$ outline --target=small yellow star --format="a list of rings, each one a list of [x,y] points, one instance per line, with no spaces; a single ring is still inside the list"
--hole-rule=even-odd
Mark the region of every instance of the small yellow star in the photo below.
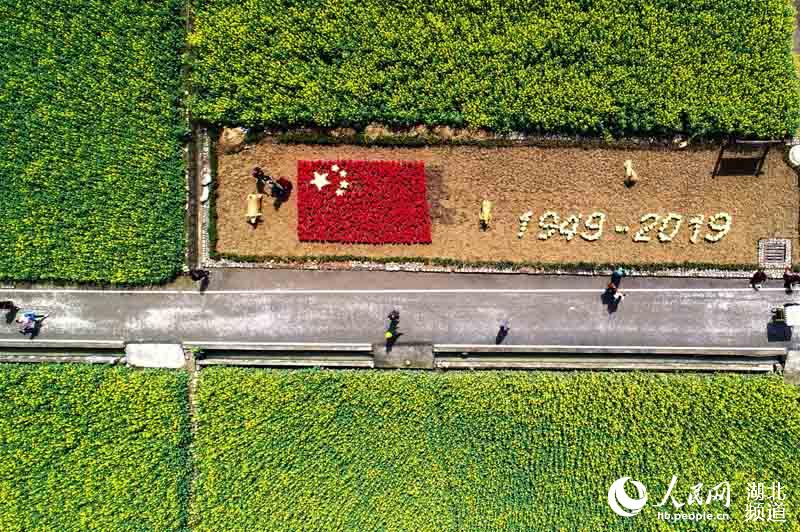
[[[342,180],[341,182],[340,180],[339,187],[341,189],[347,189],[349,186],[349,182],[345,181],[347,180]]]
[[[343,196],[345,194],[345,190],[343,189],[337,189],[336,191],[336,195],[339,196]]]

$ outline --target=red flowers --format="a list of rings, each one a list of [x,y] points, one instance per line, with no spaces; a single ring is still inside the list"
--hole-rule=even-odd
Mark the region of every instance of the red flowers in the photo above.
[[[298,162],[298,236],[300,241],[321,241],[376,244],[397,243],[431,243],[430,222],[426,193],[424,163],[417,161],[302,161]]]

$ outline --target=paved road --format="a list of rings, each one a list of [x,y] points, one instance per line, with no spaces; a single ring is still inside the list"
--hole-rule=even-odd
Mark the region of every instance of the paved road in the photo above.
[[[421,341],[443,343],[493,343],[499,319],[510,316],[513,325],[506,344],[621,346],[726,346],[753,347],[786,345],[768,341],[766,329],[770,308],[800,297],[783,293],[780,281],[772,281],[765,291],[753,292],[743,280],[625,278],[623,287],[628,295],[616,313],[609,314],[600,297],[607,279],[595,277],[364,272],[252,271],[214,271],[212,283],[202,295],[184,280],[169,287],[129,292],[119,291],[37,289],[33,290],[0,289],[0,298],[13,299],[21,306],[51,313],[39,338],[145,341],[166,340],[202,341],[379,342],[382,338],[384,317],[394,305],[401,310],[401,341]],[[13,325],[0,324],[0,338],[22,339]]]

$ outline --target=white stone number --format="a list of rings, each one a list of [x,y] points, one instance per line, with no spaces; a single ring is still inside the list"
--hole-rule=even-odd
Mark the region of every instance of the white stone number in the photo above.
[[[658,238],[660,242],[670,242],[676,235],[680,228],[683,218],[680,214],[670,212],[663,218],[659,229]],[[666,231],[670,225],[670,224],[674,222],[674,226],[671,232],[667,233]]]
[[[711,242],[716,242],[722,239],[730,230],[732,222],[732,217],[729,213],[721,212],[710,217],[708,224],[711,229],[717,233],[715,234],[706,234],[704,237],[705,240]]]
[[[575,214],[569,216],[566,220],[561,223],[559,227],[559,233],[564,236],[567,241],[571,241],[577,232],[578,228],[581,218],[581,214],[573,215]]]
[[[691,217],[688,222],[692,230],[692,233],[690,237],[690,243],[697,243],[700,231],[704,224],[705,218],[703,214]]]
[[[642,216],[640,220],[641,226],[639,230],[633,235],[633,241],[638,242],[646,242],[650,241],[650,237],[646,234],[654,229],[660,220],[660,215],[653,213],[649,213]]]
[[[558,232],[560,228],[560,218],[557,212],[552,211],[548,211],[543,213],[539,220],[539,227],[544,230],[537,235],[540,240],[546,240]]]
[[[590,241],[595,241],[599,239],[603,232],[603,227],[606,220],[606,215],[600,211],[589,214],[584,224],[587,229],[594,230],[594,233],[589,233],[583,232],[579,235],[585,240]],[[597,221],[593,220],[597,219]]]

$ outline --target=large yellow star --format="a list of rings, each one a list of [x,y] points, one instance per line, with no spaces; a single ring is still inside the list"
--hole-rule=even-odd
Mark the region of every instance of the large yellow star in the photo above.
[[[323,187],[330,184],[327,178],[328,173],[319,173],[315,171],[314,174],[314,179],[310,182],[317,187],[320,192]]]

